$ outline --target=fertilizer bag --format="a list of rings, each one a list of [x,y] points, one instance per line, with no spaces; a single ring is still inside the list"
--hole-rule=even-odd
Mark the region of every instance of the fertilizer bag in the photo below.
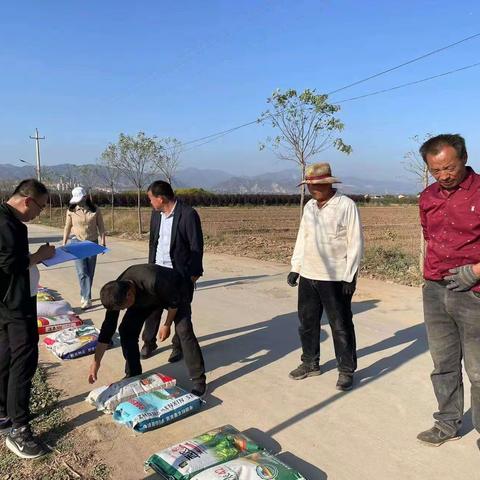
[[[231,425],[225,425],[188,440],[182,442],[160,451],[150,456],[145,463],[146,469],[151,468],[165,479],[172,480],[188,480],[201,471],[239,457],[262,450],[261,448]]]
[[[38,333],[43,334],[50,333],[65,329],[82,325],[82,320],[77,315],[73,314],[64,314],[66,315],[50,316],[37,316]]]
[[[71,328],[56,332],[47,336],[44,340],[45,345],[60,359],[72,359],[94,353],[98,340],[99,331],[94,327],[89,325],[85,325],[77,328]]]
[[[121,380],[117,382],[97,388],[91,391],[86,400],[100,411],[107,413],[113,413],[116,407],[121,403],[150,392],[157,390],[174,387],[176,383],[175,379],[157,372],[152,374],[146,374]]]
[[[272,455],[265,452],[257,452],[244,457],[238,458],[217,466],[208,469],[192,477],[191,480],[291,480],[307,480],[302,475],[282,462]]]
[[[113,416],[114,420],[142,433],[159,427],[165,424],[173,422],[198,410],[201,408],[202,400],[198,397],[178,387],[174,387],[166,389],[154,391],[132,399],[126,402],[120,403],[115,410]]]

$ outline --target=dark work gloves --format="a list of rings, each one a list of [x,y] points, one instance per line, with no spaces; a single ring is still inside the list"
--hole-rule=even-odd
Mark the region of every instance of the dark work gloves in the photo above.
[[[354,276],[353,280],[350,282],[342,281],[342,291],[343,295],[348,296],[352,296],[354,293],[356,288],[357,272]]]
[[[469,290],[479,282],[480,278],[477,277],[473,271],[473,265],[466,265],[451,269],[449,271],[452,275],[445,276],[444,279],[450,282],[446,287],[448,289],[457,292],[465,291]]]
[[[299,275],[299,273],[294,272],[290,272],[287,277],[287,283],[292,287],[293,287],[297,286],[297,282]]]

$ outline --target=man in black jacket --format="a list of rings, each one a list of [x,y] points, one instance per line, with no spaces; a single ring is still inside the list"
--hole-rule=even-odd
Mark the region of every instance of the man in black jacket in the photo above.
[[[109,282],[103,286],[100,292],[100,298],[107,311],[102,325],[94,358],[89,372],[89,382],[94,384],[104,354],[117,327],[120,310],[127,309],[119,328],[120,337],[123,354],[126,361],[125,372],[127,377],[140,375],[142,371],[138,342],[141,329],[145,321],[150,319],[159,320],[163,310],[167,309],[167,316],[164,323],[160,328],[158,337],[160,342],[170,337],[171,322],[175,322],[175,331],[185,355],[185,362],[194,386],[192,393],[202,397],[206,390],[205,371],[203,357],[191,321],[190,298],[190,288],[179,274],[172,269],[150,264],[131,266],[119,276],[117,280]]]
[[[31,383],[38,364],[38,331],[36,309],[36,291],[38,284],[38,271],[36,264],[53,256],[56,248],[48,245],[43,245],[33,254],[29,253],[27,227],[23,224],[38,216],[45,207],[48,200],[48,192],[45,186],[36,180],[30,179],[21,182],[16,188],[12,196],[7,202],[0,205],[0,434],[7,434],[6,446],[21,458],[36,458],[43,455],[48,451],[32,435],[29,425],[29,407]]]
[[[202,259],[203,255],[203,237],[199,215],[193,208],[184,204],[176,198],[170,184],[163,181],[155,181],[149,187],[147,193],[153,209],[150,227],[149,254],[149,263],[158,265],[175,270],[185,279],[190,288],[190,303],[193,298],[193,293],[196,281],[203,273]],[[160,315],[156,318],[147,319],[142,337],[144,342],[141,353],[143,358],[148,358],[157,348],[156,337],[160,322]],[[168,360],[173,363],[182,359],[182,349],[178,338],[175,334],[172,340],[173,350]]]

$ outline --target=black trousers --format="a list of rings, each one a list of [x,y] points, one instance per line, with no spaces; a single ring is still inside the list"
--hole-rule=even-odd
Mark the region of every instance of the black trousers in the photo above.
[[[136,307],[132,307],[127,310],[119,327],[119,332],[123,354],[126,361],[125,372],[127,376],[135,376],[142,373],[142,369],[140,360],[139,339],[140,334],[143,324],[161,317],[162,310],[143,309]],[[202,353],[197,339],[194,332],[191,320],[191,307],[189,303],[179,307],[174,321],[175,335],[178,339],[190,377],[195,385],[205,384],[206,379],[204,361]]]
[[[357,364],[355,331],[352,319],[351,305],[352,295],[344,295],[342,289],[342,282],[312,280],[300,276],[298,298],[298,313],[300,322],[299,333],[302,346],[302,362],[312,366],[318,366],[320,357],[320,328],[323,311],[326,311],[331,329],[338,369],[342,373],[352,373],[356,370]]]
[[[159,328],[161,321],[161,315],[149,317],[145,322],[144,329],[142,335],[142,339],[144,343],[148,345],[153,346],[157,345],[156,341]],[[172,347],[174,351],[182,351],[182,348],[180,340],[177,334],[175,333],[172,338]],[[193,301],[194,284],[188,278],[189,285],[189,289],[190,303]]]
[[[28,424],[30,415],[29,408],[32,380],[38,365],[38,345],[39,337],[36,316],[23,317],[19,315],[0,312],[0,417],[9,416],[15,429]]]

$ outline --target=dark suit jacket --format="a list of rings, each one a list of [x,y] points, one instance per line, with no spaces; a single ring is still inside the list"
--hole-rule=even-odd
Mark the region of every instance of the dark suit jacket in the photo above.
[[[190,302],[190,296],[189,287],[183,277],[177,272],[169,268],[148,264],[139,264],[127,268],[116,280],[129,280],[135,285],[136,291],[135,301],[131,308],[140,310],[150,313],[156,310],[161,310],[169,308],[177,308],[183,304]],[[98,341],[102,343],[109,343],[116,329],[120,312],[117,310],[107,310],[105,316],[101,329]],[[146,320],[139,311],[138,316],[139,321]]]
[[[30,288],[30,279],[29,264],[30,264],[27,228],[15,215],[12,209],[7,203],[0,204],[0,315],[11,315],[36,321],[36,296],[31,297]]]
[[[200,219],[198,214],[194,209],[177,199],[173,220],[170,250],[170,256],[172,260],[173,268],[185,278],[189,278],[192,276],[201,276],[203,273],[203,267],[202,263],[203,255],[203,236]],[[161,220],[161,212],[153,210],[151,218],[150,229],[149,254],[149,263],[155,263]]]

